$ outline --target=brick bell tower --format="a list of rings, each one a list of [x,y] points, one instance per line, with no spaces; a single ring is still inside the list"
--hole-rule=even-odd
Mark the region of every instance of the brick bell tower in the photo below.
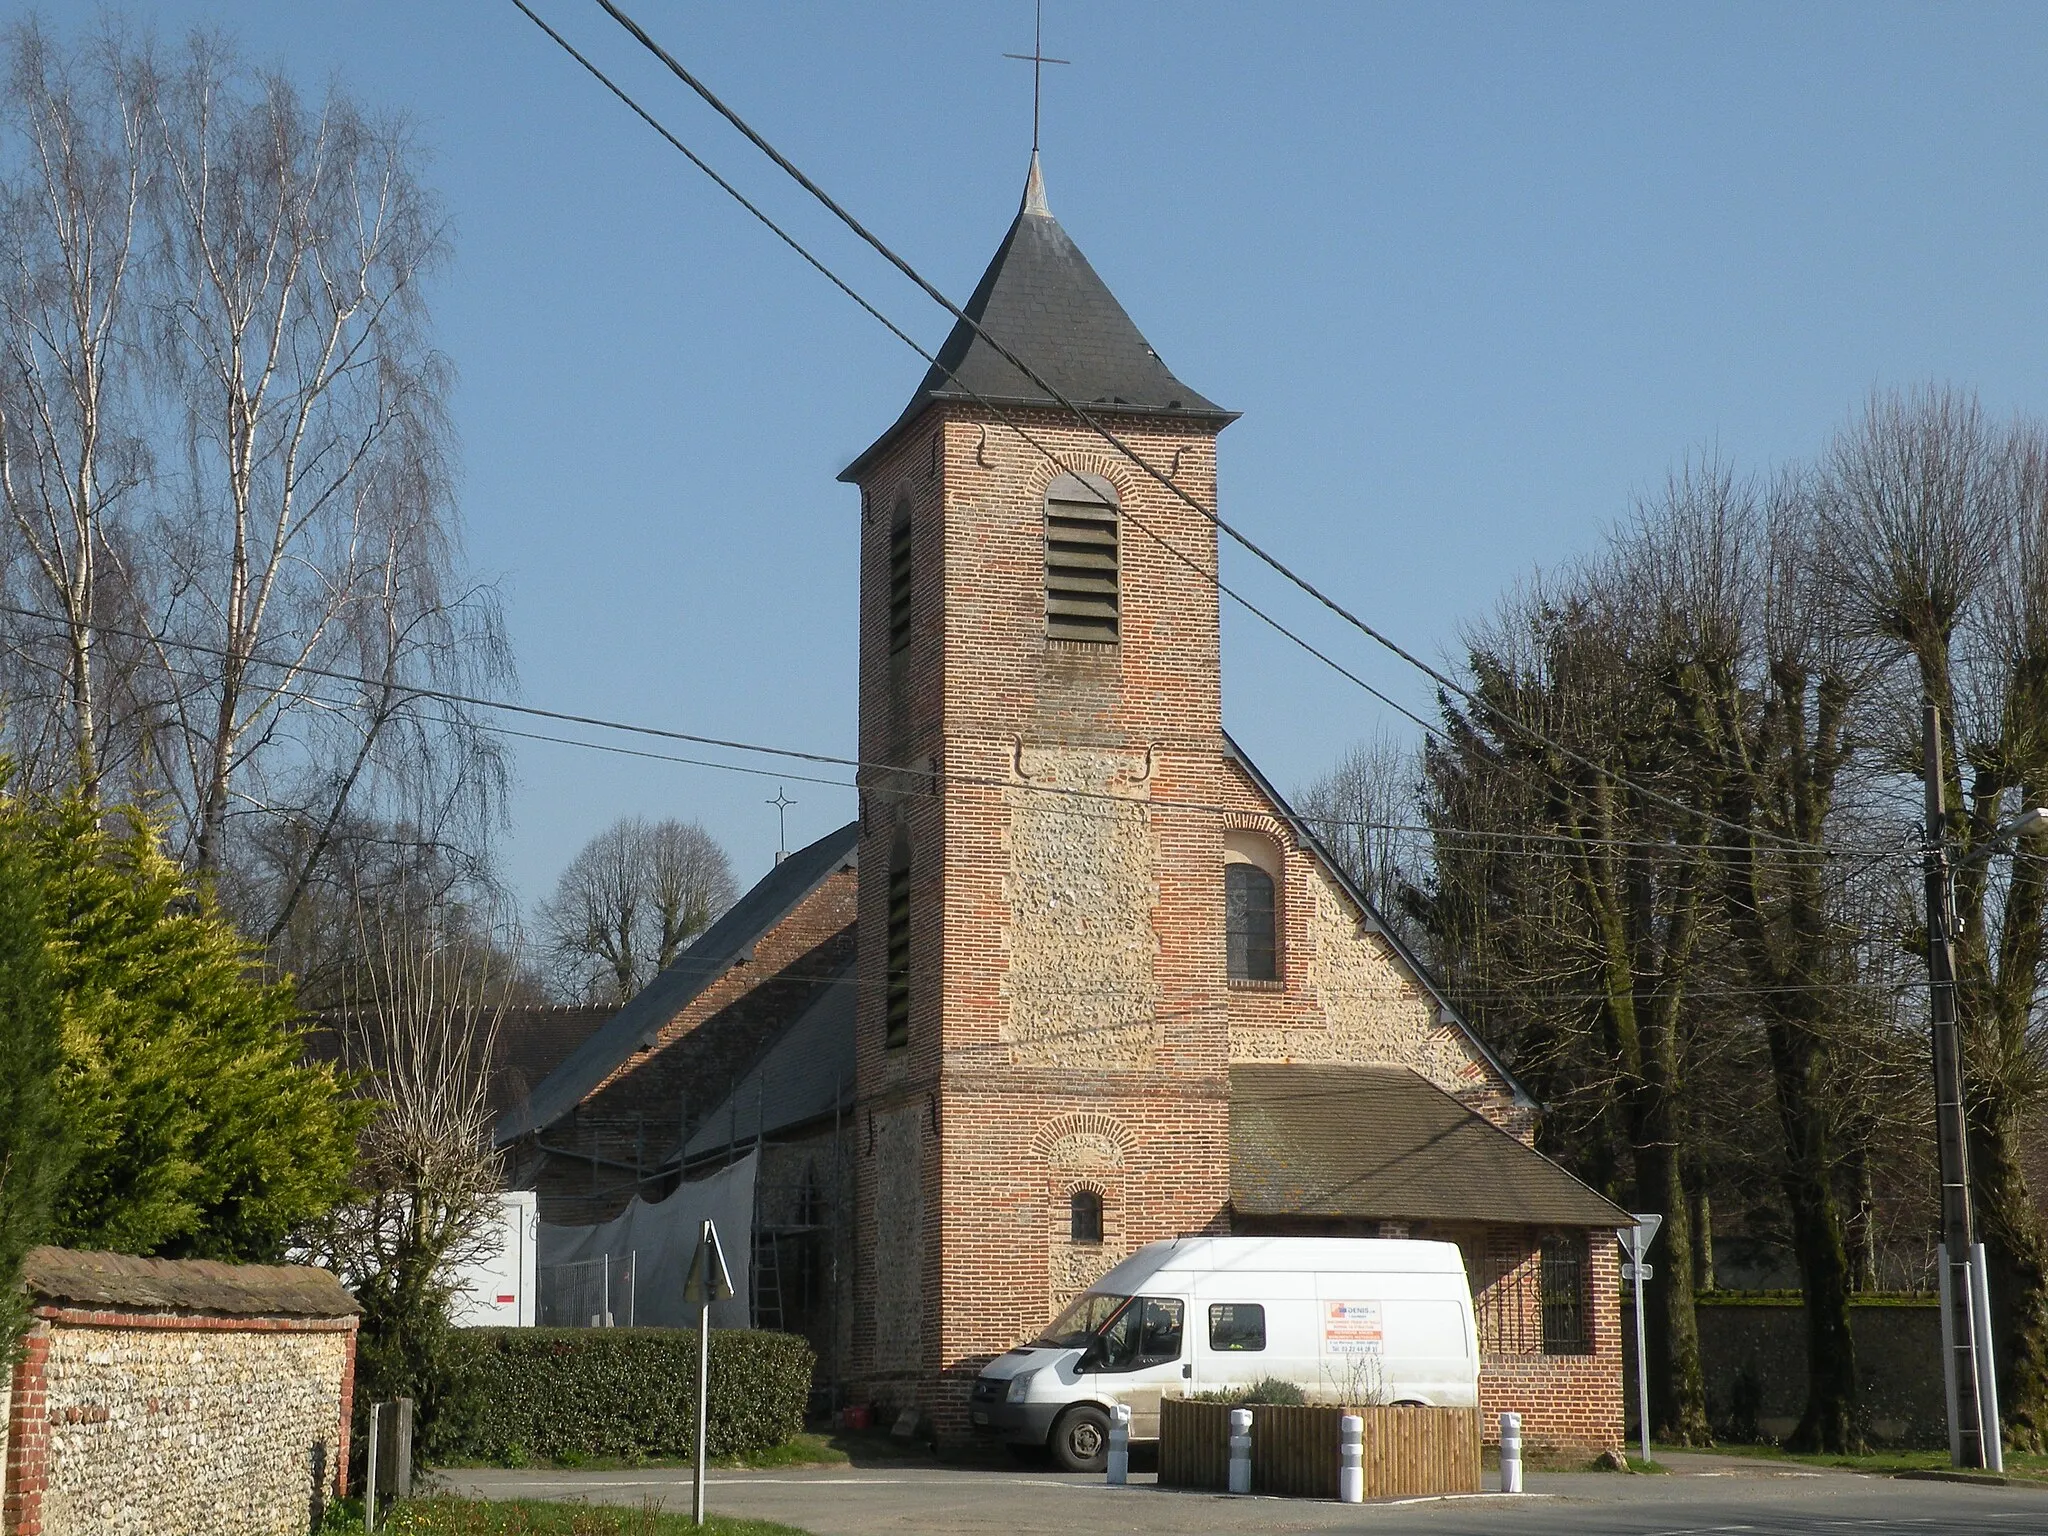
[[[840,476],[861,490],[860,777],[855,1263],[852,1279],[852,1385],[897,1408],[920,1407],[942,1436],[964,1433],[967,1386],[984,1361],[1039,1329],[1064,1302],[1139,1243],[1225,1225],[1229,1188],[1226,986],[1223,967],[1222,818],[1202,808],[1222,774],[1216,530],[960,323],[898,420]],[[1217,434],[1235,417],[1174,378],[1049,210],[1035,152],[1021,208],[965,309],[977,323],[1202,506],[1215,507]]]

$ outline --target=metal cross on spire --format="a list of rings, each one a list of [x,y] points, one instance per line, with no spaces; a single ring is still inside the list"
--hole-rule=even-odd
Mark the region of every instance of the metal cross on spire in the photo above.
[[[786,812],[788,808],[800,803],[787,797],[782,787],[778,786],[777,796],[765,802],[778,810],[778,850],[775,861],[778,865],[787,856],[786,841]]]
[[[1043,0],[1037,0],[1035,11],[1034,50],[1032,54],[1005,53],[1004,57],[1034,63],[1032,150],[1035,156],[1039,148],[1042,66],[1047,63],[1066,65],[1072,61],[1043,55],[1042,40]]]

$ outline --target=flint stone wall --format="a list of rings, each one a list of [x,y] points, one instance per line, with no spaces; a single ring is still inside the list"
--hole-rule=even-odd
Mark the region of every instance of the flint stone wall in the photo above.
[[[356,1324],[353,1302],[331,1277],[283,1268],[204,1265],[233,1277],[179,1275],[172,1261],[139,1260],[68,1254],[38,1249],[26,1267],[35,1318],[12,1381],[3,1528],[7,1536],[277,1536],[316,1528],[329,1499],[343,1491]],[[328,1316],[260,1315],[228,1310],[267,1302],[323,1310]],[[214,1300],[221,1310],[163,1307],[167,1279],[185,1300]],[[150,1306],[121,1305],[116,1294],[159,1302]],[[79,1291],[80,1299],[46,1295],[46,1289]]]

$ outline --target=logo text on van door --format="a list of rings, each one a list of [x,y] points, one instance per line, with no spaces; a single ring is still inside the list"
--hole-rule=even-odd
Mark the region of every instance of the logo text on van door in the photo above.
[[[1323,1306],[1323,1349],[1326,1354],[1345,1355],[1377,1355],[1383,1352],[1382,1308],[1378,1301],[1324,1301]]]

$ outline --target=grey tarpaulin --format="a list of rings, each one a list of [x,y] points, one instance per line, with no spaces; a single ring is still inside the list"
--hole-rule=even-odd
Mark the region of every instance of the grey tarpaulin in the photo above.
[[[734,1298],[712,1304],[711,1325],[720,1328],[750,1327],[750,1258],[757,1156],[751,1153],[709,1178],[683,1183],[665,1199],[651,1204],[636,1197],[618,1218],[593,1226],[539,1225],[538,1262],[542,1267],[591,1261],[608,1254],[616,1272],[623,1272],[630,1254],[638,1253],[635,1320],[639,1326],[696,1327],[697,1309],[683,1300],[684,1283],[704,1218],[715,1221],[734,1287]]]

